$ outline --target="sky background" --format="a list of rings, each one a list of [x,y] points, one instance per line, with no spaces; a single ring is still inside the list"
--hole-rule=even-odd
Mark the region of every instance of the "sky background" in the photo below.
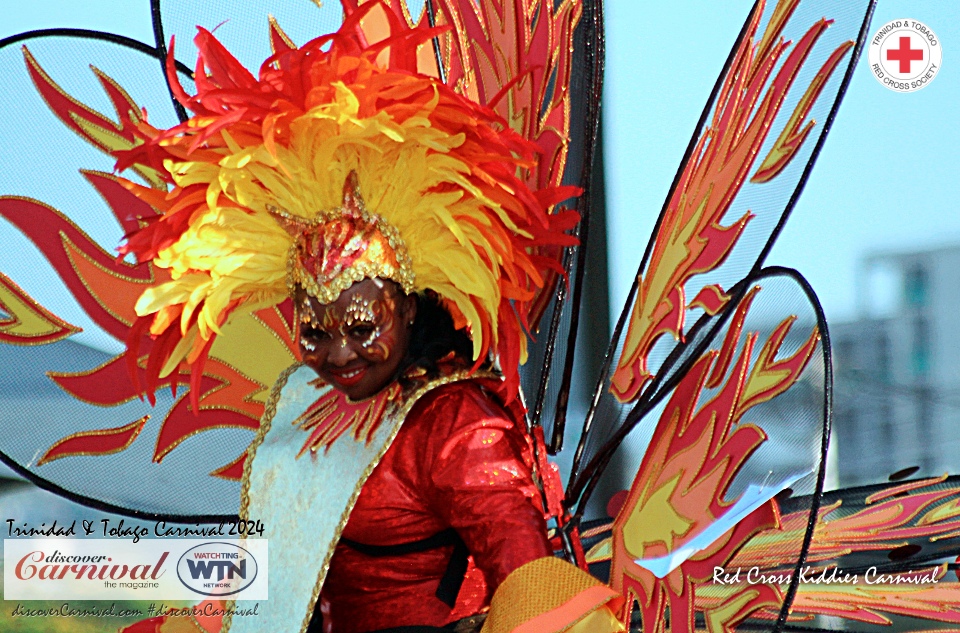
[[[944,50],[942,71],[928,88],[909,94],[897,94],[881,86],[870,73],[865,53],[862,57],[832,131],[804,193],[767,263],[793,266],[805,274],[818,292],[831,321],[849,320],[857,314],[856,283],[858,264],[867,253],[921,249],[960,242],[960,213],[955,212],[953,191],[960,175],[960,129],[954,116],[960,96],[960,79],[953,55],[960,55],[960,5],[939,1],[880,0],[870,32],[894,17],[922,20],[937,33]],[[628,0],[606,0],[607,68],[604,102],[612,305],[619,310],[636,270],[639,258],[707,96],[753,2],[733,0],[721,3],[699,0],[651,3]],[[152,43],[148,0],[127,0],[121,12],[113,0],[34,0],[5,6],[0,37],[31,29],[65,26],[106,30]]]

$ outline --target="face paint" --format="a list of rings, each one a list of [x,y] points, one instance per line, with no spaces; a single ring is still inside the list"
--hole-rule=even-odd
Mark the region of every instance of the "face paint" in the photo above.
[[[409,337],[409,326],[416,311],[414,298],[403,294],[395,283],[378,280],[365,280],[355,284],[341,294],[336,301],[324,306],[301,290],[294,299],[298,312],[297,321],[300,331],[299,342],[304,362],[315,370],[327,382],[354,399],[364,398],[374,394],[394,380],[401,361],[406,353]]]
[[[300,332],[309,329],[315,330],[320,328],[319,322],[307,295],[303,293],[301,302],[296,305],[298,317],[298,328]],[[301,334],[299,343],[302,349],[311,352],[316,350],[316,343]]]

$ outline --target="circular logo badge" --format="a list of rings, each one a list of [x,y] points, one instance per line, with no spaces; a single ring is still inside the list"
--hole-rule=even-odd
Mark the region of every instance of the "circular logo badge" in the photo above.
[[[869,43],[868,57],[872,73],[880,83],[891,90],[898,92],[912,92],[929,85],[939,72],[942,58],[942,49],[936,34],[922,22],[910,19],[890,21],[879,29]]]
[[[176,570],[181,583],[195,593],[208,596],[227,596],[235,594],[250,586],[256,578],[258,570],[257,562],[249,551],[232,543],[224,542],[207,542],[187,550],[179,559]]]

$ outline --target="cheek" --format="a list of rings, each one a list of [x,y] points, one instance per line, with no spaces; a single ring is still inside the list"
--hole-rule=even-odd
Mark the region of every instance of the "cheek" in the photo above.
[[[400,333],[397,327],[397,320],[388,315],[383,321],[379,327],[380,333],[365,348],[367,357],[374,362],[385,362],[391,359],[397,352],[397,348],[399,344],[399,337]]]
[[[298,348],[300,355],[300,360],[312,366],[319,366],[325,361],[327,354],[327,350],[323,344],[313,339],[299,335],[298,340]]]
[[[365,348],[367,357],[374,362],[385,362],[391,358],[392,352],[396,345],[395,336],[391,333],[384,333],[375,339]]]

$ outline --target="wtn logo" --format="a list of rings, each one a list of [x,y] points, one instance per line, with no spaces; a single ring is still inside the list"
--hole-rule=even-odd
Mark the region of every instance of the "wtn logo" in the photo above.
[[[237,575],[242,579],[247,579],[247,560],[243,559],[237,565],[229,561],[193,560],[187,559],[186,562],[191,577],[195,580],[202,578],[209,581],[215,569],[216,571],[216,580],[220,581],[226,578],[233,580]]]
[[[190,548],[180,558],[177,564],[177,574],[182,584],[193,592],[207,596],[228,596],[237,594],[252,585],[258,573],[258,563],[251,552],[235,543],[221,542],[206,542]]]

